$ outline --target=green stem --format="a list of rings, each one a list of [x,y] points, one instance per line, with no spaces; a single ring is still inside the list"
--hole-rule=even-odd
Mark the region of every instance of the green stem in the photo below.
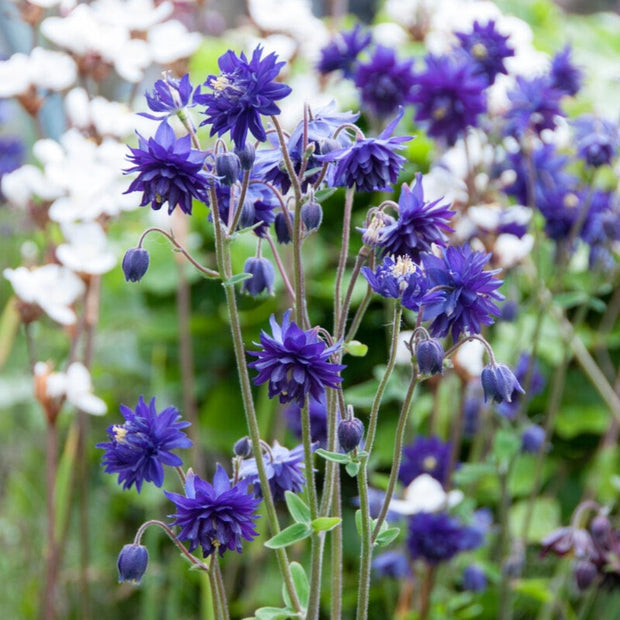
[[[337,338],[339,333],[344,331],[343,323],[346,323],[346,311],[343,311],[341,296],[341,291],[349,250],[350,229],[353,200],[355,193],[355,188],[348,188],[346,191],[343,218],[343,226],[340,253],[335,283],[334,302],[334,319],[336,326],[340,328],[335,330]]]
[[[331,618],[340,618],[342,611],[342,574],[343,570],[342,559],[342,550],[343,536],[341,527],[336,527],[331,534]],[[339,467],[337,467],[332,490],[331,512],[333,517],[342,517],[342,512],[340,486]]]
[[[230,617],[228,607],[226,594],[219,562],[217,557],[213,556],[212,571],[219,601],[221,608],[220,615],[217,616],[223,620],[229,620]]]
[[[43,601],[43,619],[48,620],[54,620],[56,616],[56,595],[58,571],[58,555],[55,520],[56,511],[55,500],[55,491],[57,466],[58,433],[55,421],[49,421],[46,428],[46,468],[45,472],[46,480],[47,546],[46,560],[45,583]]]
[[[369,506],[368,491],[367,454],[360,459],[360,469],[357,476],[359,497],[360,501],[361,527],[361,532],[360,565],[358,583],[357,611],[356,616],[356,620],[367,620],[368,616],[368,609],[370,585],[370,576],[372,556],[372,543],[371,520]]]

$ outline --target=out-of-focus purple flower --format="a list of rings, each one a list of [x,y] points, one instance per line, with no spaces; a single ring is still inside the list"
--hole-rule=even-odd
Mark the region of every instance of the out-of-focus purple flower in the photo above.
[[[573,121],[578,156],[588,165],[595,168],[610,164],[618,154],[620,143],[620,132],[617,123],[589,114],[583,114]]]
[[[245,262],[244,269],[244,273],[251,274],[251,278],[247,279],[242,282],[242,291],[256,297],[265,291],[271,296],[274,291],[274,282],[275,274],[273,266],[269,260],[263,257],[250,257]]]
[[[503,281],[494,277],[500,270],[483,270],[491,255],[473,251],[467,246],[451,246],[442,250],[442,256],[438,257],[430,254],[423,254],[422,261],[428,278],[429,294],[428,301],[423,300],[424,309],[423,320],[432,320],[429,330],[434,337],[443,337],[450,332],[454,341],[458,340],[461,334],[478,334],[483,324],[488,325],[493,323],[493,316],[498,316],[500,312],[495,302],[504,300],[504,296],[497,291]],[[442,296],[440,301],[430,301],[430,295],[434,295],[438,289]]]
[[[354,81],[361,93],[362,106],[368,108],[377,118],[385,118],[391,116],[397,112],[399,107],[406,104],[411,90],[415,82],[415,77],[413,71],[413,59],[399,61],[393,48],[378,44],[367,63],[358,63],[355,69]]]
[[[476,68],[466,55],[439,56],[430,54],[426,56],[426,70],[416,76],[416,85],[410,97],[410,102],[416,106],[415,121],[426,123],[429,136],[443,139],[450,146],[454,144],[458,138],[464,136],[467,128],[478,126],[478,116],[486,111],[486,77],[476,73]]]
[[[272,53],[262,58],[263,48],[257,45],[249,61],[242,51],[239,58],[232,50],[228,51],[219,58],[218,63],[221,72],[218,76],[210,75],[203,85],[213,92],[202,93],[199,86],[194,96],[194,101],[198,104],[206,106],[204,112],[206,118],[200,125],[211,125],[210,135],[222,136],[229,131],[236,147],[244,147],[248,131],[259,141],[266,141],[266,133],[261,121],[261,115],[277,115],[281,112],[275,102],[286,97],[292,91],[289,86],[275,81],[285,62],[278,62],[276,54]]]
[[[259,374],[254,378],[254,384],[258,385],[269,382],[269,398],[278,396],[281,403],[295,401],[302,407],[308,395],[320,402],[324,401],[326,387],[337,388],[343,379],[339,373],[346,366],[328,361],[331,355],[340,349],[341,342],[328,347],[319,337],[316,328],[305,331],[290,319],[291,310],[284,314],[281,327],[277,322],[274,315],[270,317],[272,337],[263,330],[260,335],[261,351],[250,351],[249,354],[258,358],[248,366],[257,370]]]
[[[165,491],[165,495],[176,505],[176,512],[171,516],[175,519],[172,525],[180,526],[181,530],[178,535],[179,540],[189,542],[189,552],[194,551],[199,545],[205,558],[218,551],[221,558],[227,549],[241,553],[242,539],[253,540],[258,534],[254,522],[260,517],[255,513],[260,501],[247,492],[248,482],[244,479],[232,486],[226,471],[218,463],[212,484],[199,478],[190,470],[187,475],[185,483],[185,496],[175,493]]]
[[[482,370],[481,377],[481,382],[484,392],[485,402],[489,399],[498,403],[509,402],[513,400],[515,393],[524,393],[524,391],[515,375],[507,365],[502,363],[491,363]]]
[[[486,575],[483,569],[477,565],[471,564],[463,570],[463,589],[473,592],[482,592],[487,588],[488,582]]]
[[[309,400],[310,434],[312,442],[318,444],[318,447],[327,448],[327,406],[325,402],[322,403],[311,397]],[[301,416],[301,408],[296,402],[292,402],[285,408],[284,413],[288,427],[295,436],[301,439],[302,435]]]
[[[457,519],[443,512],[437,513],[420,512],[413,515],[409,521],[407,541],[407,548],[413,560],[421,559],[431,566],[435,566],[452,558],[465,549],[463,545],[466,534],[466,527]]]
[[[317,64],[317,68],[320,73],[325,74],[336,71],[341,70],[346,78],[351,78],[353,74],[353,68],[356,60],[361,51],[367,48],[371,41],[371,34],[363,29],[361,25],[357,24],[349,31],[336,33],[329,43],[322,48],[320,52],[320,58]]]
[[[567,95],[574,96],[580,90],[583,77],[581,70],[572,63],[571,55],[572,51],[570,45],[566,45],[563,50],[555,54],[552,60],[550,72],[551,86],[556,89]]]
[[[163,465],[178,467],[183,463],[180,457],[172,453],[174,449],[191,447],[192,443],[181,429],[186,428],[191,423],[179,420],[180,414],[176,408],[170,406],[157,414],[154,397],[148,406],[140,395],[135,411],[124,405],[120,407],[121,413],[125,419],[125,423],[121,425],[111,425],[107,430],[109,441],[96,444],[97,448],[105,450],[102,461],[106,473],[118,474],[118,482],[127,490],[134,484],[139,493],[144,481],[153,482],[156,486],[161,487],[164,479]]]
[[[137,172],[138,176],[132,181],[125,193],[138,191],[143,193],[140,207],[149,204],[154,210],[158,210],[167,202],[170,215],[178,205],[185,214],[192,214],[192,197],[207,203],[207,188],[214,178],[203,169],[206,153],[191,148],[191,137],[187,135],[177,139],[173,130],[167,122],[163,121],[159,126],[154,137],[146,140],[138,134],[139,144],[138,148],[129,147],[132,153],[127,158],[135,165],[125,171],[125,173]]]
[[[547,553],[552,552],[559,556],[563,556],[571,552],[577,557],[588,558],[598,561],[602,559],[600,551],[595,544],[589,532],[583,528],[575,527],[571,525],[558,528],[545,537],[541,542],[541,555],[546,555]]]
[[[460,43],[460,48],[468,54],[475,68],[475,72],[484,75],[488,85],[492,84],[499,73],[507,74],[504,60],[515,55],[514,49],[507,44],[509,36],[502,35],[496,28],[495,21],[490,19],[484,26],[477,21],[474,22],[471,32],[456,32],[455,34]]]
[[[525,453],[538,453],[545,442],[546,434],[544,428],[535,424],[529,424],[523,431],[521,435],[521,450]]]
[[[22,140],[14,136],[0,136],[0,182],[4,175],[15,170],[21,166],[25,157],[25,149]],[[0,202],[4,199],[0,188]]]
[[[405,554],[399,551],[386,551],[373,558],[371,566],[376,576],[380,578],[409,579],[413,577],[408,559]]]
[[[266,474],[274,501],[284,500],[286,490],[296,493],[302,490],[306,483],[304,468],[304,456],[303,445],[299,445],[291,450],[274,441],[273,446],[262,456],[265,466]],[[263,495],[257,470],[256,457],[243,461],[239,471],[239,476],[245,481],[252,484],[255,497],[262,499]],[[318,446],[313,445],[313,450]]]
[[[191,101],[191,96],[193,91],[193,87],[190,81],[189,74],[185,74],[179,79],[173,77],[169,74],[166,74],[164,79],[160,79],[155,82],[153,92],[145,94],[148,107],[153,113],[141,112],[140,115],[153,120],[163,120],[169,116],[174,115],[185,108],[195,105]]]
[[[571,186],[557,186],[549,190],[542,192],[538,198],[537,205],[545,220],[544,229],[548,237],[559,243],[569,239],[573,233],[573,229],[579,219],[583,223],[585,213],[581,213],[584,208],[584,204],[575,187]],[[576,233],[581,232],[577,229]]]
[[[399,480],[407,487],[415,478],[424,473],[428,474],[445,486],[449,474],[452,446],[451,442],[444,442],[436,436],[427,437],[418,436],[414,443],[403,448],[403,458],[399,472]]]

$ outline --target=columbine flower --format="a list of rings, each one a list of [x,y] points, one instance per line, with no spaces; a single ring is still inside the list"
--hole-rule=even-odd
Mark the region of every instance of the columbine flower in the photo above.
[[[588,114],[583,114],[574,120],[577,155],[585,161],[587,165],[594,167],[611,164],[618,153],[618,148],[620,144],[620,132],[617,123]]]
[[[581,70],[574,66],[571,60],[571,49],[569,45],[566,45],[563,50],[555,54],[552,60],[550,72],[551,83],[552,87],[568,95],[573,96],[580,90],[583,77]]]
[[[409,255],[414,261],[419,262],[420,252],[430,252],[433,243],[444,247],[447,241],[445,233],[454,231],[447,223],[455,213],[445,204],[439,204],[441,199],[431,202],[425,202],[422,184],[422,176],[419,172],[411,186],[403,183],[398,203],[399,207],[399,217],[394,223],[384,226],[379,232],[376,244],[379,248],[382,256],[387,254],[400,255]]]
[[[192,197],[207,203],[206,188],[210,181],[211,176],[203,170],[206,153],[191,148],[191,137],[187,135],[176,139],[173,129],[164,120],[159,126],[154,138],[145,139],[138,134],[139,148],[130,147],[131,153],[127,158],[136,165],[124,171],[127,173],[138,172],[138,177],[134,179],[125,193],[137,191],[144,192],[140,206],[145,206],[150,203],[153,210],[159,210],[167,201],[170,215],[178,205],[184,213],[192,214]]]
[[[521,435],[521,448],[522,452],[535,454],[538,453],[545,442],[546,434],[545,429],[538,425],[534,424],[529,424],[523,431]]]
[[[379,44],[374,51],[368,63],[359,63],[355,70],[355,85],[360,89],[362,104],[368,107],[378,118],[385,118],[392,115],[398,111],[399,106],[406,104],[410,92],[415,82],[415,77],[412,70],[413,59],[398,61],[394,49]]]
[[[304,468],[304,450],[302,444],[290,450],[274,441],[273,446],[262,456],[265,466],[266,474],[274,501],[284,500],[286,490],[296,493],[302,490],[306,483]],[[253,485],[254,494],[256,498],[262,498],[263,494],[260,484],[256,462],[256,457],[243,461],[238,475],[248,483]]]
[[[235,550],[240,553],[242,538],[249,541],[254,539],[258,534],[254,528],[254,523],[259,517],[255,513],[260,501],[247,493],[248,482],[244,479],[232,486],[224,469],[218,463],[212,484],[201,479],[190,470],[187,475],[185,485],[185,496],[170,492],[164,493],[176,506],[176,513],[170,516],[176,518],[172,524],[182,527],[177,537],[182,541],[188,541],[190,553],[201,545],[204,558],[218,551],[221,558],[226,550]]]
[[[472,251],[469,246],[452,246],[442,250],[442,257],[437,257],[430,254],[424,254],[422,260],[429,282],[429,294],[436,287],[442,294],[442,301],[429,303],[424,303],[424,320],[432,320],[429,330],[432,336],[443,337],[450,331],[455,342],[462,333],[475,334],[480,332],[482,324],[488,325],[493,323],[493,315],[498,316],[500,311],[495,301],[502,301],[505,297],[496,290],[503,282],[493,276],[500,270],[485,271],[484,267],[491,255]]]
[[[260,115],[277,115],[281,111],[274,102],[287,96],[291,91],[291,87],[274,81],[285,63],[277,61],[276,53],[272,53],[261,59],[263,48],[259,45],[253,52],[249,62],[243,52],[239,58],[230,50],[219,58],[218,63],[221,72],[219,76],[210,75],[204,85],[214,92],[202,94],[199,89],[194,96],[194,102],[206,106],[204,113],[207,117],[200,125],[211,124],[211,135],[222,135],[229,131],[236,147],[244,147],[248,131],[259,141],[266,141],[266,134],[260,119]]]
[[[428,123],[428,136],[444,139],[448,145],[452,146],[458,138],[464,135],[467,128],[477,126],[479,115],[486,111],[486,98],[484,90],[486,86],[486,79],[475,72],[474,66],[466,56],[436,56],[431,54],[426,57],[426,70],[417,76],[417,84],[409,100],[417,106],[415,121]]]
[[[135,585],[139,585],[142,578],[147,569],[148,561],[148,551],[146,547],[136,544],[124,545],[118,557],[117,564],[119,575],[119,583],[127,581]]]
[[[84,222],[62,223],[61,229],[68,242],[59,245],[56,250],[57,259],[66,267],[77,273],[99,275],[108,272],[116,265],[116,256],[108,248],[108,240],[102,228],[97,222],[91,221]]]
[[[453,490],[446,493],[440,482],[427,473],[422,473],[411,481],[405,490],[403,499],[392,499],[390,503],[390,511],[397,514],[409,516],[421,512],[427,513],[445,510],[454,507],[462,501],[464,496],[463,492],[459,490]]]
[[[357,23],[351,31],[336,33],[332,40],[320,50],[320,58],[317,64],[317,68],[320,73],[325,74],[335,71],[341,70],[346,78],[351,78],[353,74],[353,67],[358,55],[370,44],[372,38],[370,33],[366,31]]]
[[[422,474],[428,474],[445,486],[449,474],[452,446],[451,442],[444,442],[436,436],[427,437],[418,436],[414,443],[403,448],[403,458],[399,472],[399,478],[403,484],[408,485],[416,478]]]
[[[484,392],[485,403],[489,398],[497,403],[501,403],[505,401],[510,403],[517,392],[524,393],[524,391],[516,377],[509,367],[502,363],[492,363],[485,367],[481,374],[481,382]]]
[[[403,113],[402,109],[396,117],[376,139],[371,138],[360,140],[348,148],[335,150],[316,158],[320,160],[337,162],[333,182],[335,186],[355,187],[358,191],[378,191],[391,189],[391,184],[395,183],[405,160],[403,156],[394,152],[403,148],[403,142],[409,141],[412,137],[391,137],[396,126],[402,117]]]
[[[514,375],[519,385],[524,384],[528,379],[528,398],[532,398],[541,393],[545,385],[545,377],[541,372],[539,364],[535,359],[532,363],[530,355],[526,353],[522,353],[519,358],[515,367]],[[514,419],[521,407],[522,393],[517,390],[512,393],[511,398],[511,402],[504,401],[497,406],[496,411],[501,415],[509,419]]]
[[[194,105],[190,101],[193,90],[188,74],[183,75],[180,79],[174,78],[167,73],[164,78],[155,82],[153,92],[145,94],[148,107],[154,113],[140,113],[141,116],[155,120],[163,120],[169,116],[174,115],[185,108]]]
[[[144,481],[152,482],[158,487],[162,486],[164,478],[163,464],[175,467],[182,466],[182,459],[170,450],[190,447],[192,443],[181,430],[189,425],[189,422],[179,420],[180,414],[176,408],[170,406],[157,414],[154,397],[147,406],[141,395],[134,411],[123,404],[120,409],[126,423],[108,427],[107,432],[110,441],[98,443],[96,447],[105,450],[102,463],[107,473],[118,474],[118,483],[128,490],[134,483],[139,494]]]
[[[122,262],[122,268],[126,281],[131,282],[139,282],[145,274],[148,269],[150,260],[148,251],[145,248],[135,248],[127,249]]]
[[[360,443],[364,435],[364,427],[363,423],[360,419],[353,417],[349,418],[345,418],[340,421],[337,428],[338,441],[341,449],[348,453],[355,449]]]
[[[251,295],[256,296],[266,291],[268,294],[272,295],[274,291],[274,267],[268,259],[261,257],[251,257],[246,260],[244,267],[244,273],[250,274],[251,278],[244,280],[242,284],[242,291]]]
[[[277,322],[273,314],[270,319],[273,337],[269,335],[263,330],[260,335],[261,351],[249,351],[257,359],[248,365],[260,372],[254,379],[255,386],[269,381],[269,397],[278,396],[281,403],[295,401],[302,407],[308,395],[323,403],[326,387],[337,388],[342,380],[339,373],[346,366],[329,362],[329,357],[340,349],[341,344],[337,343],[328,347],[318,336],[316,329],[304,331],[294,322],[290,320],[290,310],[284,314],[281,327]]]
[[[417,361],[420,374],[426,375],[443,374],[443,369],[444,350],[441,343],[438,339],[428,338],[430,339],[422,338],[418,342],[415,349],[415,356]]]
[[[408,560],[404,553],[397,551],[388,551],[380,554],[373,558],[371,566],[374,574],[381,578],[385,577],[389,577],[397,579],[412,578],[412,575]]]

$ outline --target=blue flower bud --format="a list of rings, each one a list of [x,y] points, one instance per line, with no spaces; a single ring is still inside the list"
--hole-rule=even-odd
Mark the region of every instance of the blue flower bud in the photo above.
[[[274,225],[277,241],[282,244],[286,244],[291,243],[292,239],[292,232],[288,225],[287,220],[283,212],[278,212],[275,217]],[[293,214],[289,212],[289,218],[292,225],[293,219]]]
[[[593,518],[590,524],[590,530],[592,538],[597,545],[603,549],[609,547],[612,533],[611,523],[607,516],[600,514]]]
[[[244,458],[248,458],[252,451],[252,447],[249,438],[246,436],[237,441],[234,445],[233,450],[234,454],[239,457]]]
[[[484,571],[478,566],[473,564],[466,567],[463,572],[463,589],[474,592],[481,592],[485,590],[488,583],[486,575]]]
[[[128,544],[123,547],[118,557],[117,564],[119,575],[119,583],[127,581],[138,586],[146,570],[148,562],[148,550],[144,546],[136,544]]]
[[[525,428],[521,436],[521,443],[522,441],[521,450],[525,453],[536,453],[539,451],[545,440],[545,430],[539,425],[532,424]]]
[[[338,426],[337,433],[339,442],[342,449],[346,452],[350,452],[360,444],[364,434],[364,426],[360,419],[354,417],[341,420]]]
[[[313,201],[311,201],[304,204],[301,208],[301,219],[307,230],[310,231],[318,229],[322,221],[323,213],[321,205]]]
[[[485,403],[489,398],[497,403],[506,402],[511,402],[516,392],[525,393],[516,377],[507,365],[501,363],[499,364],[491,364],[485,367],[481,374],[481,381],[484,393]]]
[[[596,577],[598,572],[596,566],[590,561],[586,559],[579,559],[574,562],[573,571],[577,588],[582,592],[588,589],[592,584]]]
[[[274,282],[275,276],[274,269],[271,263],[268,259],[261,257],[251,257],[246,260],[244,267],[244,273],[252,274],[252,277],[242,282],[242,291],[255,297],[265,291],[272,295],[274,291]]]
[[[247,228],[253,226],[256,222],[255,223],[256,210],[253,203],[246,199],[241,207],[242,211],[239,220],[238,228],[241,229]]]
[[[219,177],[221,182],[226,185],[233,185],[238,180],[241,167],[240,159],[234,152],[225,152],[216,155],[215,160],[216,175]]]
[[[122,263],[122,268],[126,281],[131,282],[139,282],[149,268],[149,254],[147,250],[143,248],[130,248],[125,254]]]
[[[415,351],[420,374],[426,375],[443,374],[443,366],[444,350],[438,339],[423,339],[418,342]]]
[[[242,170],[250,170],[254,164],[255,158],[255,148],[251,143],[246,142],[243,148],[235,147],[235,152],[239,159]]]

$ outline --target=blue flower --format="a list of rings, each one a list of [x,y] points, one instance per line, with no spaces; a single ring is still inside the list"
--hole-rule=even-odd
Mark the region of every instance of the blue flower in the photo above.
[[[573,121],[575,132],[577,155],[586,162],[588,166],[597,167],[611,164],[617,155],[620,144],[620,135],[618,124],[591,114],[583,114]]]
[[[256,296],[266,291],[268,294],[272,295],[274,291],[274,279],[275,275],[273,266],[268,259],[261,257],[251,257],[246,260],[244,267],[244,273],[251,274],[251,278],[247,279],[242,282],[242,291],[251,295]]]
[[[349,31],[336,33],[329,43],[320,50],[320,58],[317,64],[317,69],[320,73],[325,74],[339,70],[343,71],[344,77],[351,78],[353,71],[353,67],[358,55],[371,43],[371,34],[363,29],[358,23]]]
[[[538,425],[534,424],[530,424],[522,431],[521,438],[521,450],[525,453],[538,453],[545,442],[546,434],[545,429]]]
[[[127,158],[135,165],[124,172],[127,173],[138,172],[138,176],[134,179],[125,193],[139,191],[143,193],[140,206],[145,206],[150,203],[153,210],[158,210],[167,202],[170,215],[178,205],[184,213],[192,214],[192,197],[207,203],[207,188],[213,177],[203,169],[206,153],[191,148],[191,138],[188,134],[176,140],[174,132],[166,120],[159,125],[154,138],[146,140],[138,134],[139,142],[138,148],[129,147],[132,153]]]
[[[423,338],[418,341],[415,350],[415,355],[418,365],[419,374],[426,375],[443,374],[443,369],[444,350],[441,343],[438,339],[428,338],[430,339]]]
[[[106,451],[101,462],[107,473],[118,474],[118,482],[123,484],[123,489],[129,489],[134,483],[139,493],[144,481],[153,482],[157,487],[162,487],[164,476],[163,465],[177,467],[182,465],[182,459],[170,450],[189,447],[193,444],[181,429],[189,426],[189,422],[179,420],[180,412],[173,407],[168,407],[158,414],[155,407],[155,397],[148,406],[141,395],[134,411],[124,405],[119,407],[126,423],[108,427],[107,431],[109,442],[98,443],[96,447]]]
[[[362,105],[367,107],[377,118],[385,118],[396,113],[401,105],[405,105],[411,90],[415,82],[415,77],[412,69],[413,59],[398,61],[394,49],[382,45],[378,45],[367,63],[359,63],[356,68],[354,77],[356,86],[360,89]]]
[[[481,377],[481,382],[484,393],[485,403],[489,398],[498,403],[506,402],[510,403],[517,393],[525,393],[516,377],[509,367],[502,363],[493,363],[488,365],[482,370]]]
[[[555,54],[552,60],[550,75],[551,83],[552,87],[568,95],[573,96],[580,90],[583,76],[581,70],[572,64],[571,55],[571,49],[569,45],[566,45],[563,50]]]
[[[426,57],[426,70],[416,76],[417,83],[409,99],[416,107],[415,121],[427,123],[429,136],[444,139],[449,146],[454,144],[458,138],[463,136],[468,128],[478,126],[478,116],[486,110],[486,77],[476,73],[476,68],[466,55],[437,56],[430,54]]]
[[[452,446],[451,442],[444,442],[436,436],[426,437],[418,435],[413,444],[403,447],[403,458],[399,472],[399,479],[406,487],[416,478],[422,474],[429,474],[444,486],[449,476]]]
[[[397,579],[408,578],[412,578],[412,574],[407,557],[401,551],[386,551],[373,558],[371,566],[373,571],[378,577],[383,578],[387,577]]]
[[[202,549],[203,557],[207,557],[216,552],[221,556],[228,550],[241,552],[242,539],[251,541],[258,535],[254,522],[260,517],[255,513],[260,501],[247,492],[248,482],[244,480],[232,485],[224,469],[218,463],[212,484],[203,480],[189,470],[185,484],[185,496],[170,492],[164,493],[176,506],[176,513],[170,516],[175,518],[173,525],[179,526],[181,530],[178,535],[179,540],[189,542],[189,552],[194,551],[199,545]]]
[[[545,385],[545,377],[541,372],[539,364],[534,360],[532,363],[531,356],[527,353],[522,353],[519,358],[515,367],[514,375],[520,385],[528,381],[528,397],[531,398],[541,393]],[[522,393],[517,390],[512,393],[510,402],[505,401],[499,404],[496,409],[499,414],[509,419],[515,418],[521,406],[522,397]]]
[[[347,148],[335,150],[316,158],[319,160],[336,162],[333,185],[341,187],[355,187],[359,191],[377,191],[391,189],[391,184],[395,183],[405,160],[403,156],[394,152],[403,148],[403,142],[409,141],[412,137],[391,137],[396,126],[404,114],[402,108],[397,116],[378,137],[360,140]]]
[[[303,489],[306,483],[304,468],[304,450],[302,444],[290,450],[275,441],[273,445],[263,456],[266,474],[274,501],[284,500],[286,490],[296,493]],[[258,499],[263,497],[255,458],[244,460],[240,468],[239,476],[249,484],[253,485],[254,494]]]
[[[13,136],[0,136],[0,181],[5,174],[15,170],[21,166],[24,160],[25,154],[24,142],[20,138]],[[0,188],[0,201],[4,199]]]
[[[148,107],[154,114],[142,112],[140,115],[154,120],[163,120],[169,116],[174,115],[185,108],[194,105],[190,101],[193,90],[188,74],[183,75],[180,79],[174,78],[167,74],[164,79],[157,80],[154,85],[154,90],[150,95],[147,91],[145,95]]]
[[[459,520],[444,513],[435,513],[420,512],[410,517],[407,540],[407,548],[412,559],[421,559],[431,566],[435,566],[452,558],[465,549],[467,529]]]
[[[260,344],[263,350],[248,353],[258,358],[248,365],[259,373],[254,379],[254,384],[258,385],[269,382],[269,398],[278,396],[281,403],[294,401],[302,407],[308,395],[320,402],[324,401],[326,387],[337,388],[342,380],[339,373],[346,366],[329,362],[329,357],[340,349],[341,342],[328,347],[318,336],[317,329],[303,330],[290,319],[291,310],[284,314],[281,327],[277,322],[274,315],[269,318],[273,336],[262,331],[260,335]]]
[[[488,582],[486,575],[483,569],[477,565],[471,564],[466,567],[463,572],[463,589],[474,592],[482,592],[487,588]]]
[[[503,282],[494,277],[500,270],[485,271],[484,268],[491,255],[473,251],[467,246],[453,246],[443,249],[441,258],[427,253],[422,256],[422,261],[429,283],[429,294],[440,292],[442,297],[440,301],[422,301],[424,308],[423,320],[432,320],[429,330],[434,337],[442,337],[451,332],[454,342],[463,334],[479,334],[482,324],[487,325],[494,323],[492,316],[499,316],[500,312],[496,302],[505,299],[497,290]]]
[[[258,141],[265,141],[266,135],[261,119],[261,115],[277,115],[281,112],[275,102],[287,96],[291,91],[290,87],[275,81],[281,69],[286,63],[277,61],[276,53],[272,53],[262,58],[263,48],[258,45],[249,61],[243,52],[239,58],[233,51],[229,50],[219,58],[218,63],[221,72],[218,76],[210,75],[204,84],[212,93],[202,93],[199,88],[193,98],[196,103],[206,106],[204,113],[207,117],[200,125],[211,124],[210,134],[221,136],[229,131],[236,147],[243,148],[249,131]]]

